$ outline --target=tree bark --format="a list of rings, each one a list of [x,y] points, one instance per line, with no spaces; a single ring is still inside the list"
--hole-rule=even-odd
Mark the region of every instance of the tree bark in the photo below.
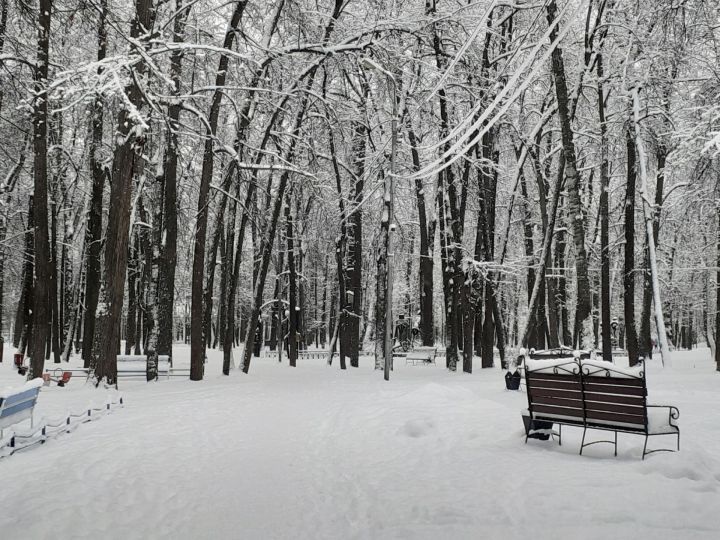
[[[101,280],[102,220],[103,194],[106,172],[102,166],[98,154],[103,138],[103,99],[98,95],[94,100],[92,107],[92,132],[89,147],[89,163],[92,174],[92,188],[90,206],[87,219],[86,252],[85,307],[83,325],[82,357],[85,368],[89,368],[92,354],[92,347]],[[101,0],[97,34],[98,44],[97,61],[102,61],[106,57],[107,41],[106,19],[107,15],[107,0]]]
[[[583,212],[583,206],[580,195],[580,177],[577,167],[577,163],[570,112],[568,106],[568,96],[562,49],[558,46],[552,52],[552,66],[562,138],[563,152],[565,160],[565,166],[566,188],[568,193],[566,209],[566,219],[573,236],[575,256],[577,295],[576,304],[576,334],[573,341],[584,347],[583,341],[589,338],[589,321],[591,310],[590,285],[589,281],[587,255],[585,245],[585,232]],[[556,0],[551,0],[547,7],[547,19],[549,24],[553,23],[556,17],[557,9]],[[557,37],[557,27],[554,27],[550,35],[551,44]],[[581,334],[582,340],[578,339]]]
[[[720,343],[720,205],[716,206],[717,220],[716,247],[717,252],[716,259],[716,284],[715,288],[716,296],[715,327],[715,337],[714,341],[715,345],[715,352],[714,359],[716,363],[716,370],[720,373],[720,346],[717,345]]]
[[[423,346],[432,346],[434,342],[434,261],[432,251],[434,240],[434,227],[427,215],[423,178],[416,178],[415,183],[415,193],[417,204],[420,233],[419,260],[419,286],[420,304],[419,308],[420,316],[419,328]],[[417,138],[411,124],[408,130],[408,137],[411,148],[411,157],[414,171],[419,171],[421,167]]]
[[[220,109],[223,93],[222,88],[225,84],[229,62],[229,55],[222,53],[215,79],[215,87],[210,108],[203,155],[203,164],[200,179],[200,186],[197,209],[193,255],[191,306],[191,363],[190,380],[199,380],[203,378],[204,367],[203,308],[203,298],[205,255],[209,194],[209,189],[213,174],[214,162],[213,147],[219,119]],[[227,32],[226,32],[222,48],[228,51],[232,48],[238,28],[248,1],[244,0],[236,3]]]
[[[143,109],[143,96],[136,77],[145,71],[144,62],[139,62],[134,78],[125,91],[129,103],[135,111],[124,106],[118,115],[116,141],[112,166],[112,180],[110,196],[105,259],[106,278],[101,294],[100,316],[95,328],[91,366],[97,385],[104,381],[109,385],[117,386],[117,351],[124,296],[124,287],[127,268],[128,246],[131,207],[132,179],[136,161],[141,154],[146,139],[143,126],[138,115]],[[152,0],[136,0],[134,17],[131,28],[131,37],[146,43],[154,21],[155,11]]]
[[[609,224],[609,179],[608,146],[607,126],[605,112],[605,94],[603,85],[604,75],[604,70],[602,52],[605,30],[600,41],[600,50],[597,55],[597,65],[598,113],[600,124],[600,170],[601,190],[599,204],[600,223],[601,271],[600,282],[602,342],[602,348],[603,360],[612,362],[610,275]]]
[[[298,351],[298,314],[300,308],[297,301],[297,277],[295,257],[295,238],[294,240],[295,229],[293,225],[293,221],[290,195],[286,194],[285,210],[287,255],[289,275],[288,284],[289,315],[288,318],[288,358],[290,367],[296,367]]]
[[[361,205],[364,194],[365,160],[366,149],[367,127],[364,122],[358,122],[354,127],[353,155],[355,176],[350,196],[349,219],[347,229],[347,292],[352,292],[352,301],[348,303],[346,330],[348,336],[346,352],[350,358],[350,365],[357,368],[359,364],[361,308],[362,302],[362,210]],[[363,84],[363,101],[361,107],[362,111],[368,91],[367,84]]]
[[[626,344],[630,365],[637,365],[639,356],[635,322],[635,266],[634,262],[635,252],[634,248],[635,238],[635,227],[634,223],[636,184],[636,151],[634,135],[630,127],[626,131],[627,165],[627,177],[625,207],[625,222],[624,233],[625,237],[623,286],[624,290],[624,316]]]
[[[158,225],[162,227],[161,241],[158,265],[158,280],[157,284],[158,298],[158,321],[157,354],[172,356],[173,328],[174,319],[175,273],[177,261],[177,203],[178,131],[181,107],[181,103],[172,103],[168,108],[168,119],[164,165],[161,179],[162,193],[162,220]],[[185,25],[191,6],[183,8],[183,0],[176,0],[175,9],[178,14],[173,22],[173,43],[180,43],[184,42]],[[179,49],[172,53],[170,60],[170,77],[173,83],[174,96],[180,96],[183,50]]]
[[[33,296],[33,338],[30,349],[31,360],[29,378],[41,377],[44,370],[46,344],[50,328],[49,283],[51,279],[50,251],[48,229],[48,165],[47,161],[48,111],[48,97],[46,85],[49,72],[49,50],[52,4],[52,0],[40,0],[38,21],[37,64],[34,75],[35,81],[35,97],[33,101],[34,165],[34,233],[35,255],[35,280]]]

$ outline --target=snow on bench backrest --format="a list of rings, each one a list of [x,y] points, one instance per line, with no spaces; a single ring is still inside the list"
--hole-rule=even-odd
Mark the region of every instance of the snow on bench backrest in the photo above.
[[[582,360],[581,365],[583,370],[583,374],[587,376],[594,376],[615,378],[628,379],[643,379],[643,369],[641,365],[626,368],[620,367],[613,363],[600,360]]]
[[[39,391],[43,384],[42,378],[37,378],[27,382],[23,387],[10,390],[0,393],[0,429],[19,422],[32,416],[32,412],[38,397]]]
[[[532,373],[559,374],[563,374],[578,375],[580,371],[580,365],[575,358],[559,358],[561,359],[535,360],[529,359],[525,360],[527,370]]]
[[[133,362],[146,362],[146,355],[118,355],[117,360],[118,364],[122,363]],[[158,362],[169,362],[169,355],[158,355]]]
[[[147,367],[147,363],[144,359],[142,360],[126,361],[118,363],[117,368],[118,373],[127,372],[146,372]],[[157,366],[158,372],[163,373],[167,372],[170,366],[168,360],[159,360]]]

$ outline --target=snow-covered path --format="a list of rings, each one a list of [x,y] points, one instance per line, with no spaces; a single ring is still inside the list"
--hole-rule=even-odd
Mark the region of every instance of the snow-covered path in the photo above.
[[[563,445],[533,440],[525,446],[519,411],[526,403],[525,393],[504,391],[500,370],[479,371],[469,376],[436,367],[398,365],[389,384],[372,370],[370,358],[358,369],[342,372],[319,361],[303,362],[296,370],[272,361],[255,359],[249,377],[236,371],[229,377],[219,376],[219,355],[212,355],[206,381],[121,382],[126,407],[39,447],[0,460],[0,539],[81,538],[265,539],[270,538],[606,538],[675,539],[720,537],[720,425],[720,375],[713,372],[706,349],[675,355],[675,368],[663,371],[651,364],[648,377],[651,401],[677,405],[681,410],[682,452],[654,454],[641,462],[642,437],[620,434],[617,459],[608,445],[595,445],[578,457],[581,429],[564,430]],[[102,402],[106,393],[73,379],[67,388],[46,387],[39,398],[37,416],[56,416],[91,401]],[[0,366],[0,388],[21,383],[7,356]],[[178,347],[176,358],[187,360],[187,348]],[[657,438],[651,444],[673,443]]]

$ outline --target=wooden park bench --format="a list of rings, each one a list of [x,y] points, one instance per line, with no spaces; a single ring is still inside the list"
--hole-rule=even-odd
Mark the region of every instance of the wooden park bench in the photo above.
[[[558,424],[558,442],[562,445],[562,425],[583,427],[580,455],[586,446],[599,443],[613,443],[617,456],[617,432],[645,435],[642,458],[651,453],[661,451],[675,451],[670,449],[646,450],[649,436],[668,435],[677,435],[677,451],[680,444],[680,430],[676,421],[679,417],[679,410],[673,406],[647,404],[647,384],[643,367],[624,369],[603,361],[573,358],[554,360],[527,360],[525,372],[529,413],[531,422],[526,432],[526,441],[533,432],[533,421]],[[614,440],[585,442],[587,430],[614,431]]]
[[[430,364],[435,364],[437,349],[436,347],[418,347],[407,353],[405,357],[406,361],[406,364],[410,363],[413,365],[421,364],[425,365]]]
[[[0,393],[0,440],[2,437],[3,429],[28,419],[31,421],[31,427],[33,427],[33,413],[39,394],[40,389],[43,383],[41,378],[27,382],[23,387]]]

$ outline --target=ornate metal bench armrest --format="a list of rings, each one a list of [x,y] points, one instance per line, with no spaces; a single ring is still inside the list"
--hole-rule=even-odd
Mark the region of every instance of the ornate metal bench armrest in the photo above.
[[[667,408],[669,416],[668,421],[669,425],[676,427],[679,427],[672,421],[679,419],[679,409],[674,406],[667,405],[647,404],[647,408]]]

